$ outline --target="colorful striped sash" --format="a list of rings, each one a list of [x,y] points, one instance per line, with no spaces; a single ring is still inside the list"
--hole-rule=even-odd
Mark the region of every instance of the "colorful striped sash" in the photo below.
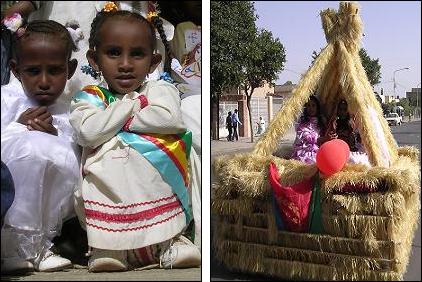
[[[192,214],[189,205],[189,198],[188,187],[189,183],[188,164],[189,157],[192,144],[192,134],[189,130],[181,134],[149,134],[120,131],[117,135],[120,140],[133,148],[146,158],[160,174],[165,182],[170,186],[180,201],[184,209],[187,224],[192,220]],[[117,100],[110,91],[101,87],[91,85],[85,87],[72,98],[77,102],[81,100],[87,101],[105,110],[112,102]]]

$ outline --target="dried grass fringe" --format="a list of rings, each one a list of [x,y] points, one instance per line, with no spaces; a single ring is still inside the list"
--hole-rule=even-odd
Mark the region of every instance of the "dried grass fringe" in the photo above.
[[[297,255],[302,260],[306,257],[313,256],[308,253],[290,252],[285,249],[281,251],[276,250],[270,246],[224,241],[216,249],[216,253],[223,263],[231,270],[238,270],[253,273],[260,273],[288,279],[298,278],[312,280],[336,280],[340,279],[351,280],[379,280],[402,279],[401,275],[393,271],[379,271],[365,269],[378,263],[373,260],[367,260],[360,258],[355,258],[358,260],[354,260],[350,257],[349,261],[352,265],[339,261],[334,258],[333,263],[328,263],[321,264],[292,260],[291,257]],[[285,259],[267,257],[267,254],[272,254],[289,257]],[[315,254],[315,256],[320,258],[321,262],[326,261],[323,254]]]

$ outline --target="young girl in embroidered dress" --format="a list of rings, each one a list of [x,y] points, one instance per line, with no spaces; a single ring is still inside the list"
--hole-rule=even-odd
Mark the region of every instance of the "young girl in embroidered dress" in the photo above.
[[[161,60],[161,55],[153,52],[156,43],[154,27],[148,20],[138,14],[127,11],[119,11],[114,3],[108,2],[103,10],[99,12],[93,22],[89,42],[90,48],[86,55],[90,65],[103,76],[107,86],[88,86],[74,96],[71,106],[71,123],[76,132],[78,143],[83,147],[82,166],[83,178],[80,189],[76,193],[76,208],[79,218],[86,227],[89,245],[93,250],[88,265],[90,272],[127,270],[129,263],[139,266],[160,262],[162,268],[196,266],[200,264],[200,253],[196,246],[180,235],[193,218],[190,208],[188,185],[188,159],[191,142],[191,137],[182,120],[179,92],[172,84],[162,80],[143,83],[146,76],[154,71]]]
[[[292,159],[296,159],[309,164],[314,164],[316,161],[316,154],[322,139],[321,140],[321,136],[323,136],[325,128],[324,119],[321,110],[320,104],[318,99],[316,96],[312,95],[309,100],[305,105],[304,113],[301,117],[299,122],[296,128],[296,137],[295,141],[293,145],[293,150]]]
[[[14,35],[14,53],[11,62],[11,68],[15,76],[19,79],[1,87],[1,159],[9,168],[14,181],[15,197],[13,204],[6,214],[1,236],[2,242],[1,247],[2,254],[1,273],[34,268],[39,271],[55,271],[72,266],[70,261],[55,254],[50,250],[53,238],[60,234],[63,221],[75,215],[73,204],[73,192],[79,177],[79,165],[80,151],[73,137],[73,130],[69,122],[69,105],[57,100],[63,92],[67,81],[75,72],[77,61],[70,58],[75,46],[69,33],[64,26],[54,21],[33,21]]]

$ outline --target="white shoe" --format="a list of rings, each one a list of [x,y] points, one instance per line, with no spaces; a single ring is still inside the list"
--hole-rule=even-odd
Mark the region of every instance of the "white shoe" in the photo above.
[[[170,244],[166,243],[163,244],[168,245],[161,251],[160,256],[160,268],[179,268],[198,267],[201,262],[201,254],[198,248],[189,240],[185,236],[180,235],[172,240],[170,240]]]
[[[36,268],[37,271],[42,272],[50,272],[59,271],[68,268],[72,267],[72,265],[71,261],[56,254],[49,250],[48,250],[44,256],[41,260]]]
[[[19,257],[9,257],[7,258],[1,259],[1,273],[4,274],[21,273],[32,272],[34,269],[34,265],[30,262],[23,259]]]
[[[122,271],[126,271],[128,268],[127,256],[127,252],[123,250],[108,250],[98,249],[94,248],[92,254],[91,258],[89,260],[88,264],[88,268],[89,272],[103,272]]]

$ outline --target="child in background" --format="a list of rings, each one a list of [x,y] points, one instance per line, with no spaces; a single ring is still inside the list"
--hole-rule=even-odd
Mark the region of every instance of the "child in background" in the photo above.
[[[76,47],[67,29],[59,23],[52,21],[34,21],[14,35],[14,53],[11,62],[11,68],[14,74],[20,80],[1,87],[1,152],[2,160],[8,167],[14,180],[15,192],[14,202],[6,214],[1,236],[2,242],[2,273],[18,270],[24,270],[53,271],[71,267],[70,261],[55,254],[50,250],[53,238],[60,234],[62,223],[74,215],[73,200],[73,191],[79,175],[79,151],[77,145],[73,140],[73,132],[68,120],[69,116],[69,105],[57,102],[65,87],[67,81],[75,72],[77,61],[70,59],[73,51]]]
[[[161,60],[161,55],[153,53],[156,42],[154,26],[141,15],[127,11],[118,11],[115,4],[108,2],[102,11],[98,13],[92,24],[87,57],[91,66],[104,77],[106,86],[88,86],[76,94],[71,105],[71,123],[76,131],[78,142],[83,148],[83,181],[76,195],[78,216],[87,229],[88,243],[93,249],[88,265],[89,271],[94,272],[128,270],[129,263],[141,266],[157,263],[163,268],[197,266],[201,262],[198,248],[180,234],[191,221],[188,185],[188,159],[191,139],[182,120],[178,90],[171,84],[162,80],[143,83],[146,76],[154,71]],[[163,31],[156,21],[156,28],[162,35]]]
[[[299,160],[308,164],[312,164],[316,163],[316,154],[319,148],[322,139],[321,138],[325,131],[325,125],[319,101],[316,96],[312,95],[309,100],[305,105],[304,113],[301,117],[299,122],[296,128],[296,138],[294,142],[293,147],[292,159]]]

